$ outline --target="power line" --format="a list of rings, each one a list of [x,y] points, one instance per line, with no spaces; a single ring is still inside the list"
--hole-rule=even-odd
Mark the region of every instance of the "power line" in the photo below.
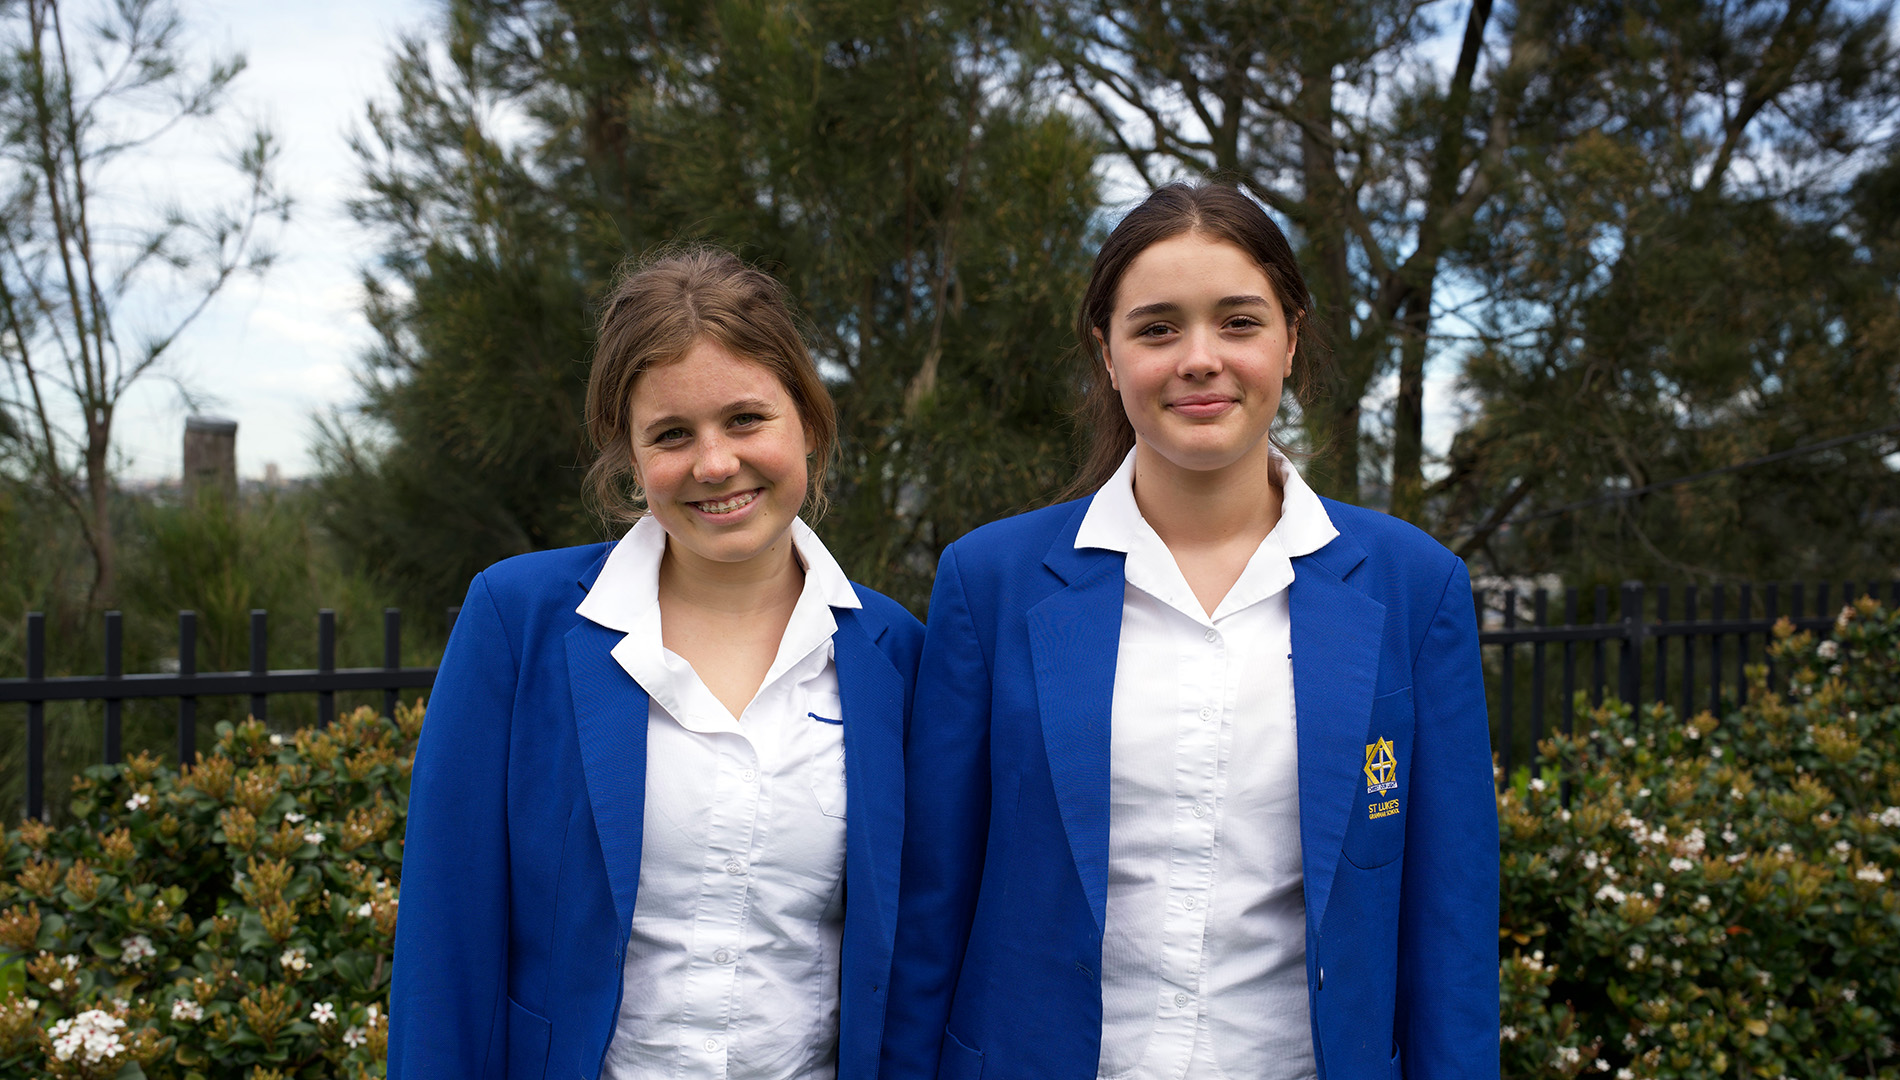
[[[1511,518],[1501,524],[1499,528],[1538,520],[1609,502],[1630,498],[1668,488],[1832,448],[1883,434],[1900,431],[1900,422],[1881,427],[1764,455],[1733,464],[1627,490],[1609,493],[1531,514]]]

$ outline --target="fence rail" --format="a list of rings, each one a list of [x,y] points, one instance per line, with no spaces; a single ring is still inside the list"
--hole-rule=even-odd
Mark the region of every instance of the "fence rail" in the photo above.
[[[1473,593],[1480,615],[1493,743],[1507,774],[1520,753],[1528,756],[1553,720],[1571,731],[1576,691],[1586,689],[1598,704],[1613,685],[1620,699],[1640,705],[1647,683],[1650,700],[1675,703],[1686,716],[1704,707],[1718,712],[1746,695],[1745,666],[1763,660],[1770,632],[1784,614],[1799,628],[1827,632],[1835,618],[1830,584],[1816,586],[1811,609],[1805,584],[1750,586],[1727,587],[1669,589],[1628,582],[1617,591],[1613,618],[1608,587],[1597,587],[1590,597],[1593,622],[1579,622],[1581,595],[1576,587],[1560,591],[1562,621],[1553,623],[1549,590],[1489,589]],[[195,759],[196,701],[203,696],[249,696],[251,714],[266,719],[270,696],[315,693],[319,725],[327,726],[335,717],[335,693],[382,690],[384,713],[393,712],[399,691],[432,687],[435,667],[401,667],[402,612],[384,609],[383,667],[337,669],[335,615],[328,609],[318,612],[318,666],[313,669],[268,669],[268,614],[251,611],[249,671],[201,672],[196,671],[196,614],[180,612],[177,672],[123,675],[122,619],[118,611],[104,614],[104,675],[46,678],[44,616],[27,614],[25,678],[0,679],[0,705],[26,705],[26,813],[44,817],[45,735],[44,705],[50,701],[103,701],[105,762],[122,760],[121,705],[127,699],[178,698],[176,753],[180,762]],[[1870,593],[1900,607],[1900,580],[1880,585],[1840,585],[1841,604]],[[1550,708],[1551,648],[1561,652],[1559,695]],[[1579,681],[1580,661],[1589,662],[1588,682]],[[446,611],[451,626],[459,608]]]

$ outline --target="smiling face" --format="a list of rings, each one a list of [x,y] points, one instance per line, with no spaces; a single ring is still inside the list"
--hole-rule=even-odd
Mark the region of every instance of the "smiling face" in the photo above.
[[[1189,232],[1150,245],[1130,263],[1117,289],[1106,338],[1097,330],[1110,383],[1119,395],[1146,466],[1205,474],[1269,464],[1269,434],[1292,363],[1297,340],[1265,272],[1238,246]]]
[[[650,511],[668,533],[670,554],[703,570],[732,570],[760,559],[790,558],[789,527],[806,499],[808,439],[804,424],[788,391],[768,368],[738,356],[709,338],[701,338],[677,361],[647,368],[634,386],[630,414],[633,466]]]

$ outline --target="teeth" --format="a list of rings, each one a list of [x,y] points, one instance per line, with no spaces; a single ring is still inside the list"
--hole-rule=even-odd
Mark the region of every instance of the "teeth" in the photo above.
[[[731,512],[747,505],[756,498],[758,492],[754,491],[716,501],[702,501],[694,504],[704,512],[719,514]]]

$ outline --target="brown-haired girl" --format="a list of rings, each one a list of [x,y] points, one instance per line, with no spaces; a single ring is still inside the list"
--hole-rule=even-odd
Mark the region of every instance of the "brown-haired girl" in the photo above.
[[[632,526],[618,542],[517,556],[475,578],[439,671],[414,769],[391,1001],[390,1076],[807,1078],[874,1077],[889,970],[902,810],[902,740],[923,628],[895,602],[851,582],[798,513],[818,507],[836,428],[834,410],[776,280],[721,251],[698,249],[657,257],[624,273],[603,304],[588,392],[588,426],[599,453],[587,479],[606,517]]]
[[[948,1080],[1497,1077],[1497,833],[1486,716],[1468,574],[1453,554],[1404,522],[1316,496],[1271,438],[1284,387],[1313,371],[1300,345],[1312,304],[1288,241],[1259,207],[1231,186],[1178,184],[1159,189],[1120,223],[1099,252],[1078,323],[1092,445],[1070,501],[990,524],[953,543],[942,555],[932,597],[910,742],[900,912],[884,1053],[886,1077]]]

